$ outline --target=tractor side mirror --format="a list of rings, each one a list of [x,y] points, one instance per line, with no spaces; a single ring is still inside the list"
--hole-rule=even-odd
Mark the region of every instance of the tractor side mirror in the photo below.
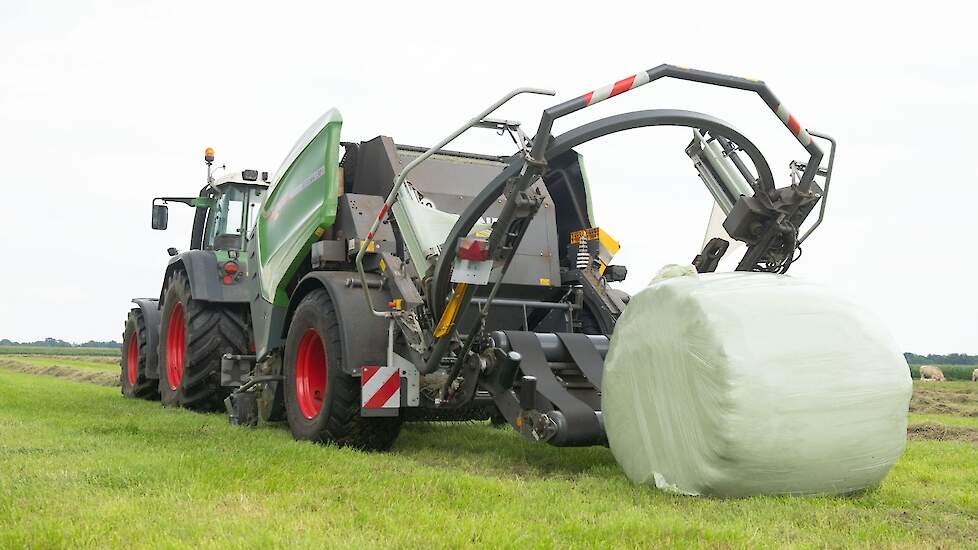
[[[165,205],[156,205],[154,204],[152,208],[152,229],[157,230],[163,230],[167,229],[168,221],[168,207]]]

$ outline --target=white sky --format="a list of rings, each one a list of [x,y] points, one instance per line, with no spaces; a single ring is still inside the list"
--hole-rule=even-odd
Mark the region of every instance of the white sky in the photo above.
[[[810,240],[791,273],[832,286],[882,316],[905,351],[978,353],[978,294],[975,290],[978,172],[974,160],[978,119],[978,50],[974,46],[975,9],[968,3],[879,4],[810,2],[792,11],[784,3],[644,2],[636,5],[559,2],[548,8],[529,2],[401,2],[390,8],[374,2],[261,2],[262,9],[242,2],[134,2],[3,0],[0,4],[0,168],[4,184],[0,212],[0,338],[120,339],[130,297],[158,295],[168,246],[187,247],[191,211],[174,204],[168,232],[149,230],[150,200],[156,195],[193,195],[203,184],[202,150],[209,145],[229,167],[274,170],[308,124],[331,105],[343,111],[345,140],[366,140],[382,133],[416,146],[433,143],[508,90],[523,85],[555,88],[560,101],[664,62],[765,80],[805,127],[835,135],[840,145],[826,223]],[[700,246],[710,201],[683,151],[689,130],[648,129],[618,134],[583,146],[599,224],[624,244],[618,260],[630,268],[629,290],[640,288],[663,263],[689,262]],[[710,113],[736,125],[762,148],[781,186],[787,183],[787,162],[807,157],[756,95],[664,80],[603,103],[557,125],[558,132],[600,116],[646,108],[686,108]],[[498,115],[521,120],[531,134],[541,110],[556,99],[527,97],[504,108]],[[457,147],[488,152],[510,152],[505,141],[490,134],[468,136]]]

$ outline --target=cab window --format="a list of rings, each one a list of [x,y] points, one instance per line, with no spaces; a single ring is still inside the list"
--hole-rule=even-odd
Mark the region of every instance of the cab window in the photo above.
[[[240,249],[241,245],[242,226],[246,221],[243,217],[246,198],[246,190],[228,185],[217,199],[215,205],[209,209],[205,236],[204,249],[219,249],[223,250]]]

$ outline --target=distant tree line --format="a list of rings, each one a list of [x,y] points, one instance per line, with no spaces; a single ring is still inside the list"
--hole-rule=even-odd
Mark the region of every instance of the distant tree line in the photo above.
[[[69,348],[73,347],[90,348],[121,348],[121,343],[113,340],[109,341],[95,341],[91,340],[80,344],[75,344],[60,339],[50,338],[32,342],[17,342],[6,339],[0,340],[0,346],[50,347]]]
[[[938,354],[919,355],[911,352],[907,352],[903,354],[909,364],[934,364],[957,365],[973,365],[978,364],[978,355],[972,355],[957,353],[953,353],[944,355]]]

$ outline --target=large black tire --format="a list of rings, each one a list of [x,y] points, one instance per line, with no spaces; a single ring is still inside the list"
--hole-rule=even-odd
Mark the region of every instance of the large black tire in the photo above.
[[[223,411],[223,401],[231,389],[220,386],[220,370],[221,358],[225,353],[240,354],[247,353],[248,341],[246,318],[244,308],[238,305],[205,302],[193,299],[188,278],[183,271],[176,270],[171,277],[165,291],[161,321],[159,352],[159,388],[163,405],[179,406],[198,411]]]
[[[157,381],[146,376],[147,350],[147,331],[142,312],[138,309],[132,309],[128,315],[123,340],[120,380],[122,393],[125,397],[152,400],[156,400],[160,397]]]
[[[288,331],[283,369],[285,376],[284,390],[287,420],[295,439],[375,451],[389,449],[399,433],[402,422],[401,417],[362,417],[360,413],[361,403],[360,380],[344,371],[340,326],[333,304],[325,290],[319,288],[303,298],[296,310]]]

